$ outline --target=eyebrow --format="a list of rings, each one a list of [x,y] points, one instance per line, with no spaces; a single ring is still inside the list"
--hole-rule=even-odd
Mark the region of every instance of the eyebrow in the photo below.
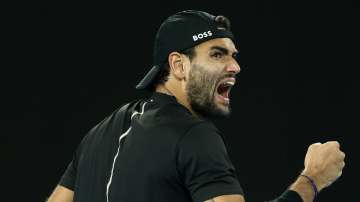
[[[230,51],[228,51],[230,50],[221,46],[213,46],[209,49],[212,50],[217,50],[221,52],[226,55],[228,55]],[[233,56],[239,53],[238,52],[237,50],[232,54]]]

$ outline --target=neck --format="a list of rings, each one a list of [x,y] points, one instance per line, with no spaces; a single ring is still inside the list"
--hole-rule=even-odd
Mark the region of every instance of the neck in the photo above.
[[[171,85],[167,86],[166,84],[159,84],[158,86],[157,84],[155,91],[159,93],[168,94],[166,95],[174,96],[178,102],[179,103],[188,109],[194,116],[198,116],[192,109],[187,99],[186,94],[182,91],[175,89],[177,88],[172,88]]]
[[[174,96],[172,92],[169,90],[167,88],[164,84],[160,84],[157,86],[156,87],[155,91],[159,93],[168,94],[166,95]]]

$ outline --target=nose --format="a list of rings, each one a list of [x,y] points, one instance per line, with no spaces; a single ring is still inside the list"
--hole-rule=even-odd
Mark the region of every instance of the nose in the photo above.
[[[232,60],[228,65],[227,64],[226,71],[230,73],[237,74],[239,73],[241,69],[239,64],[238,64],[236,60]]]

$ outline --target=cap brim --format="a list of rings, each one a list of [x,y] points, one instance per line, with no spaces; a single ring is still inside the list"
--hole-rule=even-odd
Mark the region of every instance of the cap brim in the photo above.
[[[152,84],[154,81],[154,80],[160,71],[161,70],[160,66],[156,65],[151,68],[151,69],[145,76],[137,85],[136,88],[137,90],[141,90],[150,89]]]

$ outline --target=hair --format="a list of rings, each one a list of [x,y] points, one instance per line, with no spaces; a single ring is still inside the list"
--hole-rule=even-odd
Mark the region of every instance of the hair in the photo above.
[[[218,28],[222,28],[226,30],[230,31],[231,27],[231,25],[230,21],[227,17],[220,15],[218,16],[216,16],[214,20],[215,20],[216,23]]]
[[[170,72],[170,67],[168,62],[167,61],[162,65],[161,70],[156,77],[152,87],[153,90],[157,85],[162,84],[163,84],[168,80]],[[230,31],[231,25],[230,20],[226,17],[221,15],[214,17],[214,20],[217,26],[217,28],[221,28]],[[179,51],[180,53],[185,55],[190,58],[190,63],[195,56],[196,56],[195,47],[191,47],[183,51]]]

